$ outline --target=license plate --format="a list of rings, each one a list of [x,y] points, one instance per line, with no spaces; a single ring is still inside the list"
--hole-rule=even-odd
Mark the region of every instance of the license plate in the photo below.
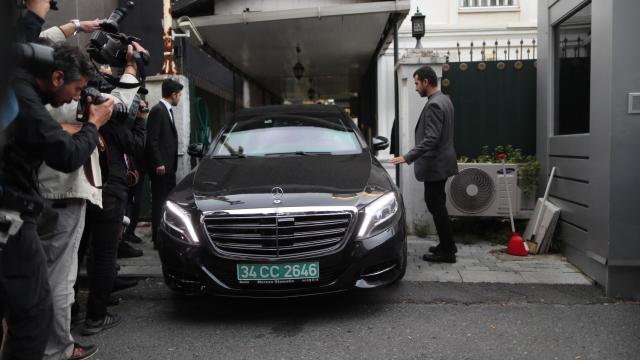
[[[319,262],[302,262],[300,263],[257,264],[237,264],[237,277],[238,281],[243,282],[252,281],[268,283],[273,282],[288,282],[296,280],[305,281],[317,281],[319,277]]]

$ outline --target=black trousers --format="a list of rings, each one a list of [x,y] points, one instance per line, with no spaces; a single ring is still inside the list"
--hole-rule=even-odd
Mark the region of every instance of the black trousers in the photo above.
[[[129,189],[129,195],[127,207],[127,215],[130,219],[130,223],[125,232],[128,235],[134,235],[137,224],[139,220],[140,211],[145,184],[147,179],[146,172],[140,171],[139,176],[139,181],[134,187]]]
[[[86,317],[92,320],[101,320],[107,314],[107,304],[117,272],[116,267],[117,249],[122,233],[122,223],[125,207],[125,202],[119,198],[103,192],[103,209],[88,203],[87,210],[85,228],[82,238],[79,253],[79,262],[83,259],[88,247],[91,246],[91,255],[88,260],[87,267],[87,274],[89,278],[89,293]]]
[[[1,261],[0,290],[0,305],[6,319],[8,327],[2,357],[4,359],[42,359],[43,354],[49,337],[53,315],[53,309],[51,295],[48,280],[46,258],[37,231],[35,218],[23,217],[24,222],[19,233],[9,239],[0,257]]]
[[[162,208],[170,191],[176,186],[176,177],[175,173],[172,173],[161,176],[154,174],[150,174],[152,193],[152,239],[154,244],[157,244],[157,230],[161,222]]]
[[[452,254],[456,252],[456,246],[453,237],[451,224],[446,206],[446,194],[445,190],[446,178],[445,180],[432,182],[425,182],[424,185],[425,191],[424,196],[427,207],[433,218],[439,238],[439,243],[438,247],[441,252]]]

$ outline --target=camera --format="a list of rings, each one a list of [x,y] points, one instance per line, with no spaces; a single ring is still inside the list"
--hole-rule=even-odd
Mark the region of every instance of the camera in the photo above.
[[[107,64],[117,67],[123,67],[126,63],[127,46],[135,41],[140,43],[141,39],[119,32],[119,23],[127,16],[128,9],[134,6],[134,1],[128,1],[126,6],[119,7],[114,10],[107,19],[101,23],[101,30],[95,31],[90,38],[90,44],[87,51],[93,60],[102,64]],[[135,52],[134,57],[140,60],[144,65],[148,65],[149,61],[149,54],[145,52],[141,53]]]
[[[116,96],[110,96],[114,101],[112,113],[110,120],[122,125],[126,125],[132,127],[139,113],[145,113],[149,111],[148,107],[142,105],[140,101],[143,95],[146,94],[146,89],[140,88],[131,101],[131,105],[127,106],[126,101]],[[103,103],[109,99],[102,91],[94,87],[87,87],[82,91],[77,110],[76,116],[76,120],[82,122],[88,121],[88,111],[89,105],[93,104],[98,105]],[[93,99],[89,103],[89,98]]]
[[[78,104],[76,120],[82,122],[87,122],[89,118],[88,112],[90,104],[99,105],[108,100],[108,97],[97,89],[93,87],[87,87],[82,92]],[[113,97],[114,100],[112,114],[110,121],[115,121],[118,123],[123,124],[128,117],[128,109],[124,102],[117,98]],[[93,98],[90,103],[89,98]]]

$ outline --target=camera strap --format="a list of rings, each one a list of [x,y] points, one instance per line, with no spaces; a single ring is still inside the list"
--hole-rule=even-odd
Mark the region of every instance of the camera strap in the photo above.
[[[96,188],[101,189],[103,188],[108,178],[109,170],[109,150],[107,142],[104,139],[102,135],[98,133],[99,140],[97,145],[98,155],[98,164],[94,164],[92,155],[83,165],[84,174],[89,183]],[[101,175],[100,179],[95,178],[96,172],[94,168],[96,165],[99,167]]]

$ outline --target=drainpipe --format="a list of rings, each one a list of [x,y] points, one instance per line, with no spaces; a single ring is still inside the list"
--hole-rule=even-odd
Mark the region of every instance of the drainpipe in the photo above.
[[[173,60],[174,51],[173,47],[172,28],[172,23],[173,21],[171,13],[171,0],[163,0],[163,18],[162,22],[163,30],[163,48],[164,60],[163,65],[161,70],[161,74],[173,75],[177,73],[175,62]]]

